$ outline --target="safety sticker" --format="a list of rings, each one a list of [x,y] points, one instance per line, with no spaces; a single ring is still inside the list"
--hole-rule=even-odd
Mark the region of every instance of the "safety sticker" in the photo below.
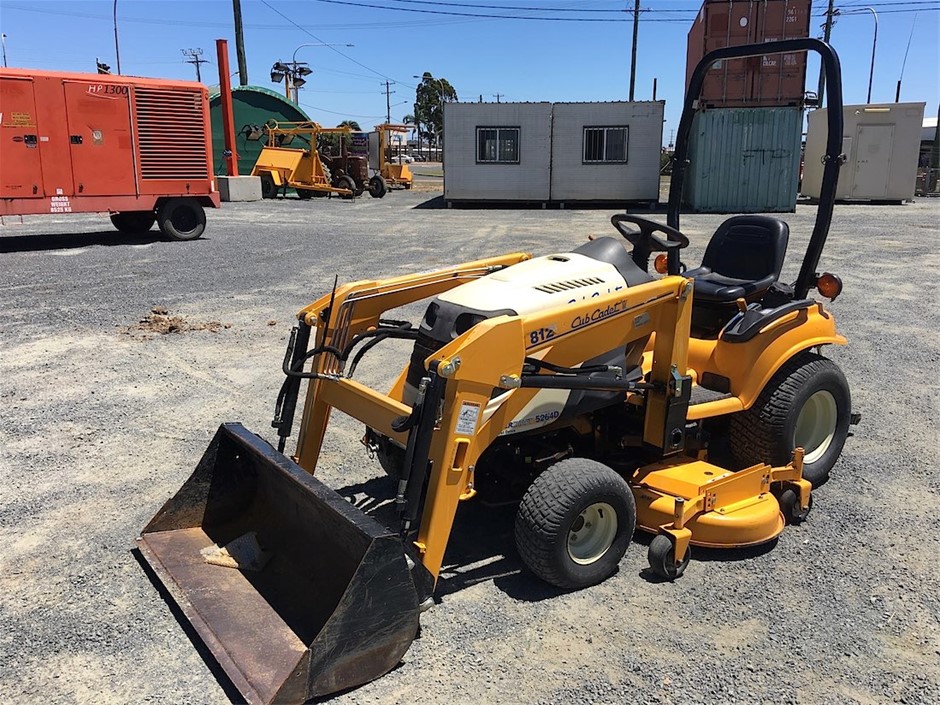
[[[463,402],[460,407],[455,432],[460,435],[473,436],[476,430],[477,421],[480,413],[481,406],[479,403],[467,402]]]

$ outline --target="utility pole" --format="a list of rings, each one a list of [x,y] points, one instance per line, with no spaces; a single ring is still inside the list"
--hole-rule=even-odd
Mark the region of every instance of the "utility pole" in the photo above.
[[[498,94],[493,94],[493,97],[495,97],[497,103],[501,103],[500,102],[501,97],[505,97],[505,94],[501,94],[497,93]]]
[[[240,0],[233,0],[233,4],[235,35],[236,50],[239,78],[240,85],[244,86],[248,85],[248,74],[245,50],[243,24]]]
[[[830,40],[832,25],[833,27],[833,18],[835,13],[834,6],[835,0],[829,0],[826,15],[826,20],[824,24],[824,35],[823,40],[828,44]],[[821,61],[817,93],[818,107],[823,107],[823,99],[825,87],[825,67]]]
[[[200,63],[208,63],[208,61],[201,58],[204,51],[200,48],[196,49],[181,49],[181,53],[185,56],[189,56],[189,59],[184,59],[185,63],[190,63],[195,65],[197,77],[197,81],[201,83],[201,76]]]
[[[638,21],[640,9],[640,0],[635,0],[632,48],[631,68],[629,90],[629,101],[633,101],[634,97],[636,66],[638,34]],[[834,2],[834,0],[829,1]]]
[[[2,43],[2,59],[4,68],[8,68],[7,67],[6,40],[7,36],[4,32],[0,37],[0,43]]]
[[[387,104],[387,117],[386,121],[389,125],[391,123],[390,110],[390,95],[396,91],[390,91],[391,82],[387,81],[385,83],[386,102]]]

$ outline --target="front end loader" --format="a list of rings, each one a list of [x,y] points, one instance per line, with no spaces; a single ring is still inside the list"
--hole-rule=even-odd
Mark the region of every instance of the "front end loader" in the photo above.
[[[520,252],[473,261],[430,273],[341,284],[300,312],[283,363],[285,378],[276,404],[277,449],[235,423],[222,425],[192,476],[144,529],[138,543],[142,555],[244,698],[251,703],[298,703],[364,684],[395,667],[418,632],[420,611],[430,608],[458,506],[479,496],[518,502],[514,541],[530,572],[561,589],[587,588],[612,576],[638,528],[654,535],[647,554],[652,573],[668,581],[687,571],[693,545],[721,548],[765,544],[810,514],[813,488],[826,480],[855,418],[844,375],[816,350],[845,343],[824,303],[806,297],[810,287],[833,299],[839,278],[815,272],[829,226],[842,145],[839,62],[829,45],[808,39],[720,49],[705,57],[693,76],[689,95],[695,95],[711,62],[744,56],[810,50],[821,53],[830,89],[830,137],[822,199],[801,276],[792,287],[758,272],[733,277],[720,244],[756,248],[774,268],[786,233],[781,221],[732,219],[716,232],[714,257],[697,269],[683,268],[678,255],[687,242],[671,209],[669,226],[630,215],[613,216],[612,223],[623,238],[600,237],[570,250],[538,257]],[[395,487],[396,520],[385,524],[355,508],[314,476],[332,412],[341,412],[363,424],[364,439]],[[387,393],[355,380],[356,368],[368,351],[388,340],[411,341],[412,353]],[[304,381],[306,386],[295,454],[284,456]],[[426,301],[419,324],[386,318],[390,312]],[[693,109],[690,97],[680,126],[677,153],[682,157]],[[670,203],[677,206],[683,168],[677,168]],[[654,251],[663,275],[647,271]]]

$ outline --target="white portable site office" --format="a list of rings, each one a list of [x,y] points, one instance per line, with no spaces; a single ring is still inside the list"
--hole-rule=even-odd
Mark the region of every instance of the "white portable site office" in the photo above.
[[[662,101],[641,102],[569,103],[448,103],[445,107],[444,172],[444,197],[447,202],[538,202],[635,201],[656,202],[659,195],[659,177],[664,105]]]
[[[912,199],[914,194],[925,103],[890,103],[844,106],[844,123],[842,152],[846,157],[846,163],[841,167],[836,196],[837,200],[903,201]],[[809,112],[801,191],[803,195],[818,199],[820,194],[823,166],[820,160],[825,151],[827,108]]]

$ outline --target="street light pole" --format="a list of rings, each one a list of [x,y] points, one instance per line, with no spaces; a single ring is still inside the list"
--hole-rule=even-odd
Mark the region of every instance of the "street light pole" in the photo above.
[[[114,0],[113,5],[113,20],[115,44],[117,72],[120,76],[121,72],[118,36],[117,13],[117,4],[118,0]]]
[[[308,47],[335,47],[339,46],[348,47],[354,47],[355,44],[305,43],[298,46],[294,51],[292,55],[292,60],[288,65],[291,71],[285,72],[285,76],[286,92],[288,99],[291,99],[291,90],[293,90],[293,102],[299,105],[299,89],[305,82],[302,76],[310,73],[308,68],[305,73],[300,71],[300,66],[307,67],[306,62],[298,62],[296,58],[298,52],[301,48]]]

